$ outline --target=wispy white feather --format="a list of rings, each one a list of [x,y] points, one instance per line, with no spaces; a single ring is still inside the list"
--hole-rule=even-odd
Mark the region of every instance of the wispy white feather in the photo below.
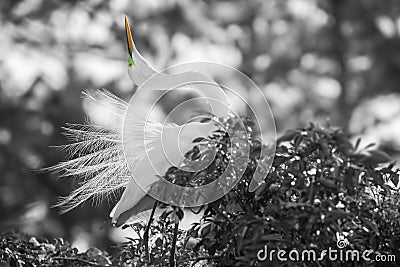
[[[46,170],[58,172],[64,177],[74,177],[78,178],[78,186],[70,195],[61,198],[56,206],[60,207],[63,212],[67,212],[74,208],[91,199],[98,203],[105,198],[115,196],[116,192],[124,188],[127,184],[130,178],[129,170],[124,155],[122,143],[122,136],[123,118],[127,109],[127,103],[106,91],[98,91],[94,94],[85,92],[84,96],[88,99],[102,105],[106,108],[112,107],[113,116],[120,122],[120,129],[110,129],[89,122],[85,124],[69,124],[64,128],[64,133],[72,143],[65,145],[59,147],[68,152],[70,159],[49,168]],[[138,147],[143,144],[143,128],[144,122],[139,122],[135,127],[137,133],[141,130],[141,134],[136,135]],[[153,129],[151,122],[145,127],[149,127],[150,132],[155,132],[157,136],[158,129]],[[140,158],[142,153],[138,153],[136,157]]]
[[[104,104],[105,108],[112,106],[113,116],[120,121],[121,129],[109,129],[89,122],[83,125],[77,124],[68,124],[64,129],[64,133],[72,143],[65,145],[59,147],[68,152],[70,159],[47,169],[59,173],[65,177],[77,177],[79,182],[78,186],[70,195],[61,198],[57,205],[61,208],[62,212],[66,212],[80,205],[86,201],[92,199],[96,202],[100,201],[105,197],[113,196],[119,190],[126,186],[129,179],[129,171],[124,157],[122,143],[122,121],[127,108],[127,103],[106,91],[99,91],[93,94],[87,92],[83,95],[88,99],[94,101],[98,104]]]

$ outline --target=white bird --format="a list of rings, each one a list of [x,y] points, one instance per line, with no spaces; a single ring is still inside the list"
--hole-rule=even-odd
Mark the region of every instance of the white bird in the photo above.
[[[62,163],[52,168],[54,170],[63,171],[66,176],[84,176],[83,181],[77,189],[58,203],[67,211],[72,209],[92,198],[101,198],[125,187],[122,196],[109,215],[115,225],[119,226],[139,220],[148,220],[151,210],[156,200],[148,194],[151,186],[159,180],[159,175],[163,175],[172,166],[178,166],[183,162],[185,153],[191,150],[194,146],[193,139],[200,137],[206,138],[219,127],[212,122],[203,123],[195,121],[189,122],[182,125],[153,122],[148,119],[148,112],[138,109],[135,103],[139,104],[143,101],[141,92],[149,90],[169,90],[179,86],[189,84],[203,96],[207,98],[206,102],[216,117],[227,116],[230,109],[229,105],[223,104],[227,102],[226,96],[221,88],[216,88],[215,83],[210,79],[198,72],[192,71],[171,75],[160,73],[150,66],[137,50],[133,41],[128,19],[125,17],[125,23],[128,51],[128,73],[133,82],[139,87],[130,103],[128,104],[109,93],[100,92],[97,97],[88,95],[92,100],[113,104],[118,108],[115,114],[119,121],[124,122],[120,129],[110,132],[97,125],[72,125],[66,129],[67,135],[77,142],[66,146],[76,158]]]

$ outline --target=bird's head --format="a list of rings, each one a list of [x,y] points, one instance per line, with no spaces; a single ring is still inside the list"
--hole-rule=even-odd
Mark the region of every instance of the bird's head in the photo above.
[[[127,17],[125,17],[125,29],[127,41],[128,58],[127,63],[129,76],[134,83],[139,86],[154,74],[155,70],[150,66],[140,54],[137,50],[133,40],[132,33],[130,27],[129,22]]]

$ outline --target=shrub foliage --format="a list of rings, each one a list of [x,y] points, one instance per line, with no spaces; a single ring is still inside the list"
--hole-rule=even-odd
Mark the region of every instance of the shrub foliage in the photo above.
[[[386,154],[378,150],[372,150],[371,146],[359,148],[360,140],[353,145],[341,130],[325,128],[311,124],[308,127],[289,131],[278,139],[276,146],[276,153],[272,167],[261,186],[253,194],[247,190],[257,163],[263,164],[264,160],[259,157],[262,144],[249,131],[250,158],[244,176],[235,188],[222,198],[205,207],[203,218],[200,223],[195,223],[187,233],[186,241],[197,241],[195,246],[183,253],[182,259],[186,259],[186,253],[196,253],[200,262],[222,266],[261,266],[266,264],[257,259],[257,252],[266,245],[269,249],[296,250],[301,251],[311,249],[319,252],[330,247],[338,249],[337,242],[344,238],[348,245],[343,250],[357,250],[361,252],[372,248],[371,260],[377,254],[394,255],[400,260],[400,229],[399,194],[396,188],[399,182],[399,172]],[[227,152],[231,144],[227,134],[216,134],[210,140],[216,141],[218,149],[216,160],[204,173],[213,176],[205,181],[209,182],[222,173],[230,156]],[[166,175],[166,179],[184,181],[199,180],[198,175],[171,168]],[[300,264],[295,262],[280,262],[275,259],[269,266],[280,265],[290,266]],[[326,266],[339,264],[325,260],[318,263]],[[235,120],[224,121],[235,130]],[[377,262],[361,262],[357,265],[377,264]],[[309,266],[317,262],[305,262],[303,266]],[[245,126],[252,127],[251,121],[247,120]],[[153,252],[158,255],[157,249]],[[343,265],[347,263],[338,261]]]
[[[97,254],[101,259],[87,259],[87,253],[78,257],[95,264],[122,266],[171,266],[171,247],[176,243],[176,262],[178,266],[354,266],[377,266],[378,262],[367,262],[329,261],[326,256],[322,261],[278,261],[276,257],[267,262],[260,261],[256,254],[267,246],[269,250],[301,251],[313,249],[318,254],[330,247],[337,249],[339,240],[347,243],[341,250],[373,251],[369,256],[372,260],[377,255],[393,255],[400,260],[400,197],[397,189],[399,182],[399,170],[386,154],[369,146],[364,148],[359,147],[359,140],[353,145],[341,130],[325,128],[311,124],[307,127],[288,131],[276,141],[276,152],[272,166],[261,185],[255,192],[249,192],[248,187],[258,164],[264,164],[267,158],[259,158],[263,144],[256,138],[251,120],[243,120],[248,131],[245,139],[231,142],[228,133],[222,130],[217,132],[207,140],[196,140],[200,144],[186,155],[193,160],[208,156],[207,147],[217,147],[215,160],[204,171],[193,173],[170,167],[164,179],[186,186],[206,184],[216,179],[225,169],[231,159],[240,160],[237,151],[232,155],[231,147],[250,146],[250,155],[244,175],[237,185],[225,196],[201,209],[203,213],[201,221],[193,223],[190,229],[177,231],[175,225],[184,215],[180,207],[165,207],[165,212],[151,224],[148,243],[144,237],[145,225],[135,224],[130,226],[138,233],[138,238],[128,240],[119,246],[117,254],[111,259],[105,254]],[[7,262],[22,260],[40,263],[35,248],[24,250],[29,256],[18,256],[19,245],[8,237],[3,237],[0,248],[1,260]],[[235,118],[228,118],[221,122],[234,132],[240,126]],[[64,248],[56,256],[72,257],[70,253],[77,255],[73,250]],[[44,254],[43,259],[54,259],[54,250]],[[57,241],[52,246],[63,248]],[[77,260],[76,265],[85,263]]]

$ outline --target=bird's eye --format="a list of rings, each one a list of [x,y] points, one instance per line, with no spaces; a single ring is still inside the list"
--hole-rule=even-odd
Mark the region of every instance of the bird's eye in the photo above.
[[[134,66],[135,64],[130,54],[128,57],[128,67],[130,68]]]

